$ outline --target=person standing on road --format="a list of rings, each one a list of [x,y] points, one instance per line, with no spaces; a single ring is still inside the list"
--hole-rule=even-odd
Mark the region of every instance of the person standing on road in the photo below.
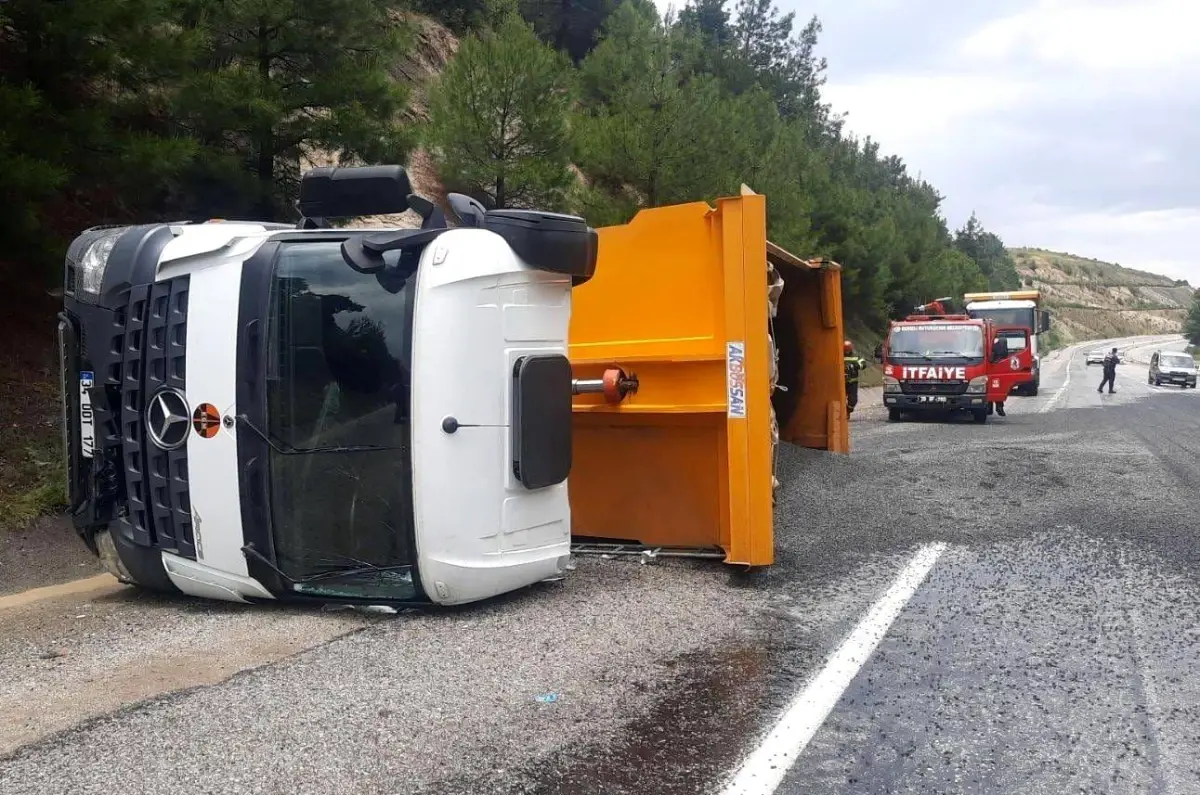
[[[1115,346],[1108,355],[1106,355],[1103,361],[1103,379],[1097,391],[1103,392],[1105,385],[1108,384],[1108,390],[1110,394],[1114,392],[1116,367],[1120,362],[1118,355],[1118,350]]]
[[[988,413],[990,416],[993,412],[1002,417],[1006,417],[1005,404],[1006,400],[1002,400],[994,402],[989,402],[987,408]],[[993,339],[992,346],[992,350],[994,351],[996,347],[1001,341],[999,337]]]
[[[851,340],[844,340],[844,365],[848,415],[852,413],[857,404],[858,396],[859,377],[867,362],[855,353]]]

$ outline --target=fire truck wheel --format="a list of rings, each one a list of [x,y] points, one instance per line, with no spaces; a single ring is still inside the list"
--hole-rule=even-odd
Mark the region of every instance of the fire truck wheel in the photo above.
[[[105,570],[122,582],[152,591],[167,593],[178,593],[178,590],[167,575],[162,563],[161,552],[132,544],[118,533],[111,533],[107,528],[96,532],[95,539],[101,562]]]
[[[902,420],[902,414],[900,410],[896,408],[888,408],[888,421],[894,422]]]
[[[985,409],[973,410],[973,419],[976,424],[983,424],[987,422],[989,412]]]

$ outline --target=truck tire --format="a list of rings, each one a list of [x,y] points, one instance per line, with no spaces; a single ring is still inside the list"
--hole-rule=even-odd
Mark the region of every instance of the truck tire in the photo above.
[[[902,420],[902,413],[899,409],[895,408],[888,408],[888,421],[892,422],[896,422]]]
[[[1040,377],[1029,384],[1025,394],[1032,397],[1038,395],[1040,386]]]
[[[124,583],[148,590],[163,593],[179,593],[178,589],[167,575],[162,562],[161,554],[156,550],[134,545],[123,538],[119,532],[115,534],[106,528],[95,533],[95,540],[101,562],[105,570]]]
[[[973,421],[977,424],[984,424],[988,421],[988,409],[977,409],[972,411]]]

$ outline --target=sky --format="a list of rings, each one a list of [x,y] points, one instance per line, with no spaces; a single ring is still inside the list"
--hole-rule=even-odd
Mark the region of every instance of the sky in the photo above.
[[[829,61],[824,97],[845,118],[848,131],[878,141],[884,153],[900,155],[911,173],[929,180],[945,198],[941,209],[953,229],[962,225],[972,212],[1010,246],[1031,246],[1067,252],[1185,279],[1200,287],[1200,28],[1200,3],[1188,0],[774,0],[781,12],[796,11],[797,29],[814,14],[823,25],[818,51]],[[654,0],[662,10],[681,7],[686,0]]]

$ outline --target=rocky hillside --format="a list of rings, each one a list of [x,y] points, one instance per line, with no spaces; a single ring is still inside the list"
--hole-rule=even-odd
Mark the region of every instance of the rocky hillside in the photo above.
[[[452,32],[437,22],[425,16],[404,12],[397,12],[394,17],[409,29],[413,46],[407,57],[389,70],[393,78],[409,90],[410,103],[404,115],[409,122],[428,122],[426,90],[430,81],[440,74],[445,65],[458,49],[458,40]],[[419,147],[411,153],[405,166],[414,192],[439,203],[446,209],[446,194],[433,159],[425,149]],[[396,215],[376,216],[356,218],[346,225],[352,227],[394,226],[414,228],[420,225],[420,219],[413,211]],[[330,165],[354,165],[341,162],[329,152],[308,151],[301,163],[301,170]]]
[[[1181,330],[1194,291],[1188,282],[1075,255],[1030,248],[1009,249],[1024,286],[1040,289],[1055,319],[1051,342],[1061,345],[1081,340],[1133,335],[1173,333]]]

